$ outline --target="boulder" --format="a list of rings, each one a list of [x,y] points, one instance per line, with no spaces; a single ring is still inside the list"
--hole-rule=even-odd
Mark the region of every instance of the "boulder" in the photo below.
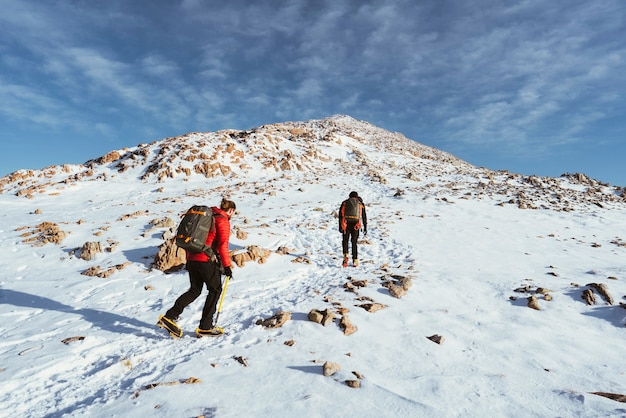
[[[154,259],[154,264],[157,269],[166,273],[170,273],[178,270],[183,267],[186,262],[185,251],[180,249],[175,243],[173,239],[166,239],[160,247]]]
[[[80,253],[79,258],[88,261],[94,258],[97,253],[103,252],[102,247],[100,242],[85,242],[82,247]]]

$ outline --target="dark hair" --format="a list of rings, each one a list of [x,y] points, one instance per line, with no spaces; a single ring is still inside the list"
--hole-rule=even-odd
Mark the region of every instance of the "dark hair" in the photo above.
[[[349,197],[351,198],[358,197],[358,193],[356,191],[352,191],[351,193],[350,191]]]
[[[225,198],[223,198],[220,204],[220,209],[226,211],[230,209],[235,209],[236,211],[236,206],[234,202]]]

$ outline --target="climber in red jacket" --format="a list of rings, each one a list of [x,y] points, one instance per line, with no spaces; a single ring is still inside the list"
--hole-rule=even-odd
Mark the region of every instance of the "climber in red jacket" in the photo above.
[[[208,289],[208,294],[204,306],[199,326],[196,332],[198,336],[214,334],[214,327],[213,318],[222,289],[221,273],[232,278],[231,260],[229,252],[230,220],[236,209],[235,203],[224,198],[219,207],[212,207],[215,227],[207,234],[206,245],[210,246],[218,259],[213,262],[205,252],[197,253],[186,251],[186,267],[189,273],[190,287],[187,291],[177,298],[174,304],[165,314],[163,319],[169,327],[175,326],[179,329],[175,321],[187,306],[194,301],[201,295],[204,284]]]

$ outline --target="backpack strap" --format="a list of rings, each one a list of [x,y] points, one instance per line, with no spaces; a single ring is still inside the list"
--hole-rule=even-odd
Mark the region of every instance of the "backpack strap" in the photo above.
[[[211,262],[219,264],[219,259],[217,255],[213,249],[212,247],[213,246],[205,245],[202,250],[201,252],[205,253],[209,258]],[[211,210],[213,218],[222,217],[223,219],[224,215],[215,212]],[[195,211],[191,211],[192,213],[201,214],[206,216],[206,212]],[[213,221],[212,229],[216,229],[215,218]]]

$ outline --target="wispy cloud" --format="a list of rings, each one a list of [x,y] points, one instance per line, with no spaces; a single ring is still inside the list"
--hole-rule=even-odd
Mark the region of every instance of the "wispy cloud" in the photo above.
[[[138,124],[152,125],[156,131],[167,129],[218,129],[223,124],[242,127],[283,119],[297,120],[339,112],[374,118],[371,122],[390,125],[412,137],[426,134],[459,146],[497,147],[514,152],[531,146],[547,148],[580,139],[605,118],[614,118],[625,98],[615,92],[625,89],[626,47],[623,42],[625,12],[621,0],[568,3],[533,0],[499,5],[485,0],[452,4],[446,1],[349,2],[250,2],[239,0],[215,4],[192,0],[175,3],[145,1],[95,4],[84,3],[36,4],[14,0],[2,0],[4,13],[0,17],[0,67],[3,86],[0,90],[0,116],[60,126],[100,126],[103,132],[118,132]]]

